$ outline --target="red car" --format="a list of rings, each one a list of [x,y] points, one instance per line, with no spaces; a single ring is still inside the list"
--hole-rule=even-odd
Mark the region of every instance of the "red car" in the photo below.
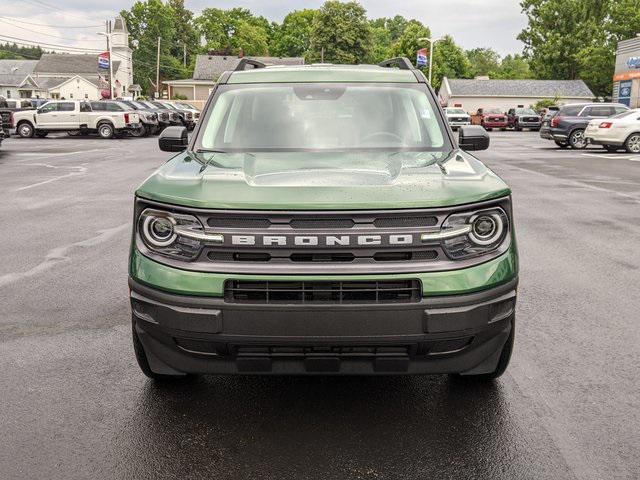
[[[494,128],[499,128],[502,130],[506,130],[508,123],[508,116],[497,107],[489,107],[487,108],[479,108],[475,116],[478,119],[476,123],[482,126],[487,130],[490,131]]]

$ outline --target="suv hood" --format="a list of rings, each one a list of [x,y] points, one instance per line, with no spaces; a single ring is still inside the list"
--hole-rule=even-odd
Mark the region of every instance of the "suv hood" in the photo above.
[[[470,203],[499,197],[509,194],[510,190],[502,180],[473,156],[459,149],[445,154],[428,152],[370,153],[236,153],[182,153],[171,159],[144,181],[135,194],[141,197],[171,204],[216,209],[308,210],[321,209],[373,209],[439,207]]]

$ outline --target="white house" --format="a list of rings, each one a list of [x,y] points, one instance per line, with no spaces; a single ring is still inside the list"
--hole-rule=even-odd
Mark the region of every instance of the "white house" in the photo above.
[[[0,95],[6,98],[13,98],[28,97],[23,89],[27,82],[29,76],[33,71],[38,61],[36,60],[22,60],[0,59]]]
[[[98,54],[77,54],[55,53],[53,54],[43,54],[40,60],[0,60],[0,94],[6,97],[70,99],[84,99],[97,100],[103,96],[103,91],[108,95],[108,81],[109,69],[98,69]],[[112,64],[114,76],[113,83],[113,97],[131,96],[139,91],[139,86],[133,84],[133,73],[132,52],[129,46],[128,31],[123,17],[116,17],[111,37],[112,41]]]
[[[479,108],[496,107],[506,111],[520,105],[528,107],[544,99],[557,99],[560,104],[587,102],[593,101],[594,95],[582,80],[503,80],[483,78],[471,79],[450,79],[444,77],[438,93],[439,100],[443,106],[458,106],[470,113],[475,113]]]

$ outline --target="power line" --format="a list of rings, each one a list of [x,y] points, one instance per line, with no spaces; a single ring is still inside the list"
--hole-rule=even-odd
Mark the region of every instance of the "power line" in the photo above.
[[[71,50],[82,51],[90,53],[102,53],[103,50],[95,49],[91,49],[66,45],[55,44],[46,42],[37,42],[27,39],[20,38],[7,35],[3,34],[0,34],[0,37],[14,41],[17,43],[22,42],[29,42],[26,46],[38,46],[43,45],[49,48],[54,48]],[[37,45],[29,45],[34,43]]]
[[[7,20],[11,20],[11,21],[25,24],[35,26],[50,27],[50,24],[45,24],[30,22],[23,20],[11,17],[1,16],[0,14],[0,18]],[[76,26],[66,26],[56,25],[57,28],[70,29],[80,29],[97,28],[101,28],[105,25],[98,25]]]
[[[28,3],[29,3],[38,7],[39,8],[43,8],[43,7],[47,8],[51,10],[55,10],[60,11],[65,13],[65,16],[78,19],[86,22],[86,18],[82,18],[74,15],[69,14],[66,10],[56,6],[48,4],[40,0],[21,0]]]
[[[0,20],[0,22],[3,22],[16,28],[20,28],[21,29],[29,32],[60,39],[67,40],[76,41],[79,39],[75,39],[67,37],[63,37],[34,30],[18,25],[16,25],[6,20]],[[102,40],[90,38],[92,39],[86,39],[83,41],[91,41],[94,42]]]

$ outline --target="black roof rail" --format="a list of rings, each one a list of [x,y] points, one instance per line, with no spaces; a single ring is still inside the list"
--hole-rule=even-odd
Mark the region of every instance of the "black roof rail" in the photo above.
[[[255,68],[265,68],[266,64],[257,60],[256,60],[249,58],[243,57],[234,69],[234,71],[242,71],[246,70],[247,65],[251,65]]]
[[[396,57],[389,59],[385,60],[379,63],[378,66],[387,68],[396,67],[402,70],[414,70],[414,66],[408,58],[404,57]]]

